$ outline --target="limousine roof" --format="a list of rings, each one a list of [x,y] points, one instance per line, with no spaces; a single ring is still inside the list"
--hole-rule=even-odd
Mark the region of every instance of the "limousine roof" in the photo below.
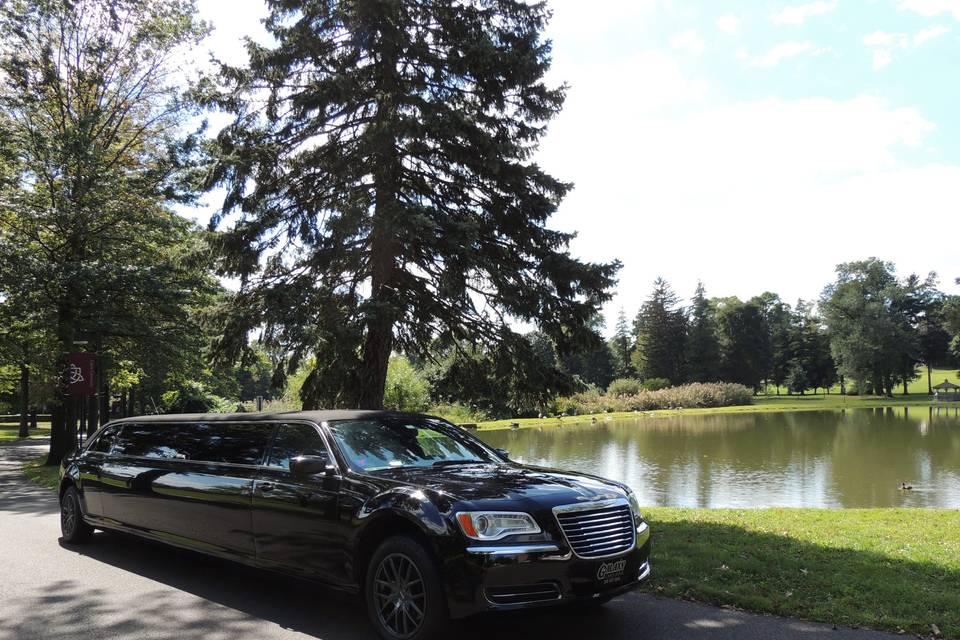
[[[423,414],[406,413],[380,410],[313,410],[270,413],[221,413],[199,414],[169,414],[136,416],[119,419],[110,422],[115,423],[180,422],[274,422],[288,420],[304,420],[319,423],[340,420],[351,420],[389,417],[410,419],[430,417]]]

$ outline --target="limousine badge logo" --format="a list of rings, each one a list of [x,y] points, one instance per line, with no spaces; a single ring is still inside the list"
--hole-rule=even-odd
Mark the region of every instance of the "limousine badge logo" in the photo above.
[[[597,574],[597,579],[603,583],[608,583],[616,581],[622,578],[626,565],[626,558],[613,561],[605,562],[600,565]]]

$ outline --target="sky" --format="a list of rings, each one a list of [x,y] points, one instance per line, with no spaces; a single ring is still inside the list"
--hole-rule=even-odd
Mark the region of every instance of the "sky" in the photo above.
[[[608,334],[621,307],[632,318],[659,276],[668,280],[681,298],[689,298],[701,279],[710,295],[748,297],[771,290],[789,302],[818,297],[839,263],[875,256],[896,263],[899,274],[938,272],[944,291],[960,293],[953,279],[960,275],[960,208],[960,0],[817,0],[810,2],[687,0],[551,0],[554,16],[546,35],[554,42],[549,82],[569,84],[566,104],[543,140],[535,160],[552,175],[575,184],[549,226],[577,233],[571,252],[585,261],[622,261],[616,295],[605,307]],[[263,4],[258,0],[199,0],[200,15],[215,27],[204,47],[223,58],[243,61],[242,35],[262,39]],[[193,214],[204,221],[208,211]]]

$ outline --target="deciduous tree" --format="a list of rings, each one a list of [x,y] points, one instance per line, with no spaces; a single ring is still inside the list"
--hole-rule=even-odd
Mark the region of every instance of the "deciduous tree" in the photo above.
[[[22,287],[43,293],[54,317],[56,371],[64,371],[75,340],[83,334],[82,310],[125,294],[101,289],[105,271],[121,279],[127,264],[114,256],[129,246],[136,246],[143,230],[157,216],[169,215],[163,204],[189,198],[181,189],[185,156],[192,146],[179,135],[185,115],[172,74],[172,55],[182,47],[196,42],[205,33],[189,0],[11,0],[0,5],[0,107],[6,119],[4,127],[16,152],[14,179],[7,184],[0,209],[0,224],[14,240],[0,246],[0,263],[20,274]],[[53,397],[50,464],[56,464],[73,443],[76,415],[60,391]]]

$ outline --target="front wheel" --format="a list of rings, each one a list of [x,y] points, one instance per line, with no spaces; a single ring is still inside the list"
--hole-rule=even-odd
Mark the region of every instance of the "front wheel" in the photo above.
[[[375,552],[368,566],[365,583],[366,603],[370,620],[381,636],[387,640],[425,640],[437,636],[447,622],[446,604],[437,567],[427,550],[415,540],[406,536],[395,536],[384,541]]]
[[[63,540],[68,543],[79,543],[86,542],[93,533],[93,528],[83,521],[79,495],[75,487],[70,486],[64,493],[61,499],[61,530]]]

